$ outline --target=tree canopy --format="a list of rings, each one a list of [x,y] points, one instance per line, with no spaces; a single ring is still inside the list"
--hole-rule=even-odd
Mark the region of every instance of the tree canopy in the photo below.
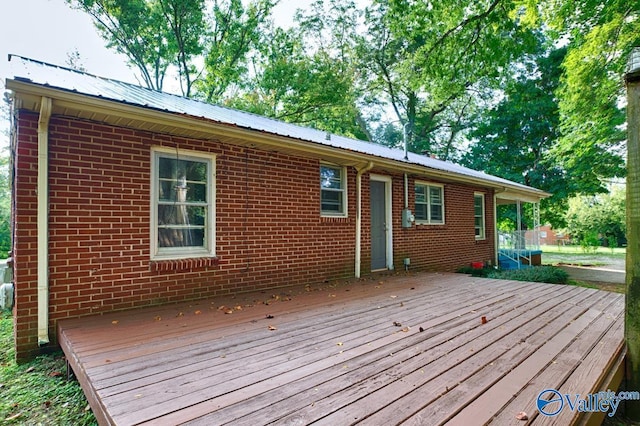
[[[512,71],[516,77],[507,84],[501,101],[494,107],[485,112],[469,135],[471,142],[461,161],[470,167],[477,169],[550,192],[554,195],[542,203],[542,221],[560,227],[564,224],[564,210],[567,198],[576,194],[578,187],[551,153],[559,137],[559,107],[555,93],[560,83],[562,72],[562,64],[566,54],[566,48],[553,49],[547,53],[542,38],[539,53],[531,55],[520,63],[518,68]]]
[[[90,14],[108,46],[126,54],[148,88],[162,89],[168,78],[176,78],[184,95],[227,105],[292,122],[392,146],[401,144],[403,125],[408,124],[410,150],[456,161],[555,193],[553,204],[560,207],[574,193],[593,194],[604,190],[607,179],[624,175],[624,112],[622,74],[629,49],[640,42],[640,3],[623,0],[458,0],[371,0],[367,3],[350,0],[317,0],[306,10],[299,10],[291,26],[283,29],[274,24],[272,14],[278,0],[66,0]],[[559,216],[547,208],[549,220]]]
[[[557,93],[559,99],[561,132],[554,154],[568,174],[578,182],[584,192],[589,193],[603,191],[602,179],[625,175],[624,153],[626,145],[624,128],[625,116],[623,105],[624,94],[623,75],[627,59],[633,46],[640,45],[640,2],[623,0],[609,0],[605,2],[590,0],[547,0],[545,18],[553,36],[566,41],[568,52],[563,65],[564,71],[560,87]]]

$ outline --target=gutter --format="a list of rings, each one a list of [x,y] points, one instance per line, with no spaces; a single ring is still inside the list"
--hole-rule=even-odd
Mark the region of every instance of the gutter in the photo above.
[[[42,346],[50,342],[48,333],[49,313],[49,262],[48,237],[49,233],[48,226],[49,213],[48,198],[49,191],[48,172],[48,130],[52,109],[52,99],[42,96],[38,124],[38,159],[37,182],[37,248],[38,258],[37,269],[38,273],[37,284],[38,330],[38,344]]]
[[[371,170],[374,166],[373,162],[369,161],[366,165],[357,169],[356,182],[356,231],[355,254],[355,278],[361,278],[361,242],[362,220],[362,212],[361,199],[362,193],[361,182],[363,174]]]

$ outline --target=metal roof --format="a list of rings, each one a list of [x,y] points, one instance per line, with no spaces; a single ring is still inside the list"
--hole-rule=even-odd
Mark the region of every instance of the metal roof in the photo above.
[[[97,76],[74,70],[15,55],[9,55],[11,74],[14,80],[135,106],[176,114],[181,114],[223,124],[231,125],[251,131],[262,132],[358,153],[406,164],[485,181],[492,186],[501,185],[514,189],[536,194],[540,199],[550,195],[543,191],[446,161],[409,152],[406,160],[404,151],[365,141],[345,137],[245,112],[146,88],[132,84]]]

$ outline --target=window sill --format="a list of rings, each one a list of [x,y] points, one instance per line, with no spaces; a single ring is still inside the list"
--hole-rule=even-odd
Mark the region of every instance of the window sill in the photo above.
[[[203,269],[219,265],[219,257],[201,257],[199,258],[190,258],[166,260],[152,260],[150,263],[150,268],[152,272],[175,271],[187,271]]]

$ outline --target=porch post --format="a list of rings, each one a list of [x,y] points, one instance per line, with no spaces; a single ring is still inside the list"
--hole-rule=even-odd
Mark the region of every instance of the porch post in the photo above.
[[[627,347],[626,370],[626,388],[630,391],[640,391],[640,385],[640,47],[635,47],[631,53],[625,77],[627,92],[627,199],[626,207],[628,241],[626,255],[626,300],[625,323],[625,336]],[[633,420],[640,420],[640,402],[634,401],[626,404],[626,415]]]

